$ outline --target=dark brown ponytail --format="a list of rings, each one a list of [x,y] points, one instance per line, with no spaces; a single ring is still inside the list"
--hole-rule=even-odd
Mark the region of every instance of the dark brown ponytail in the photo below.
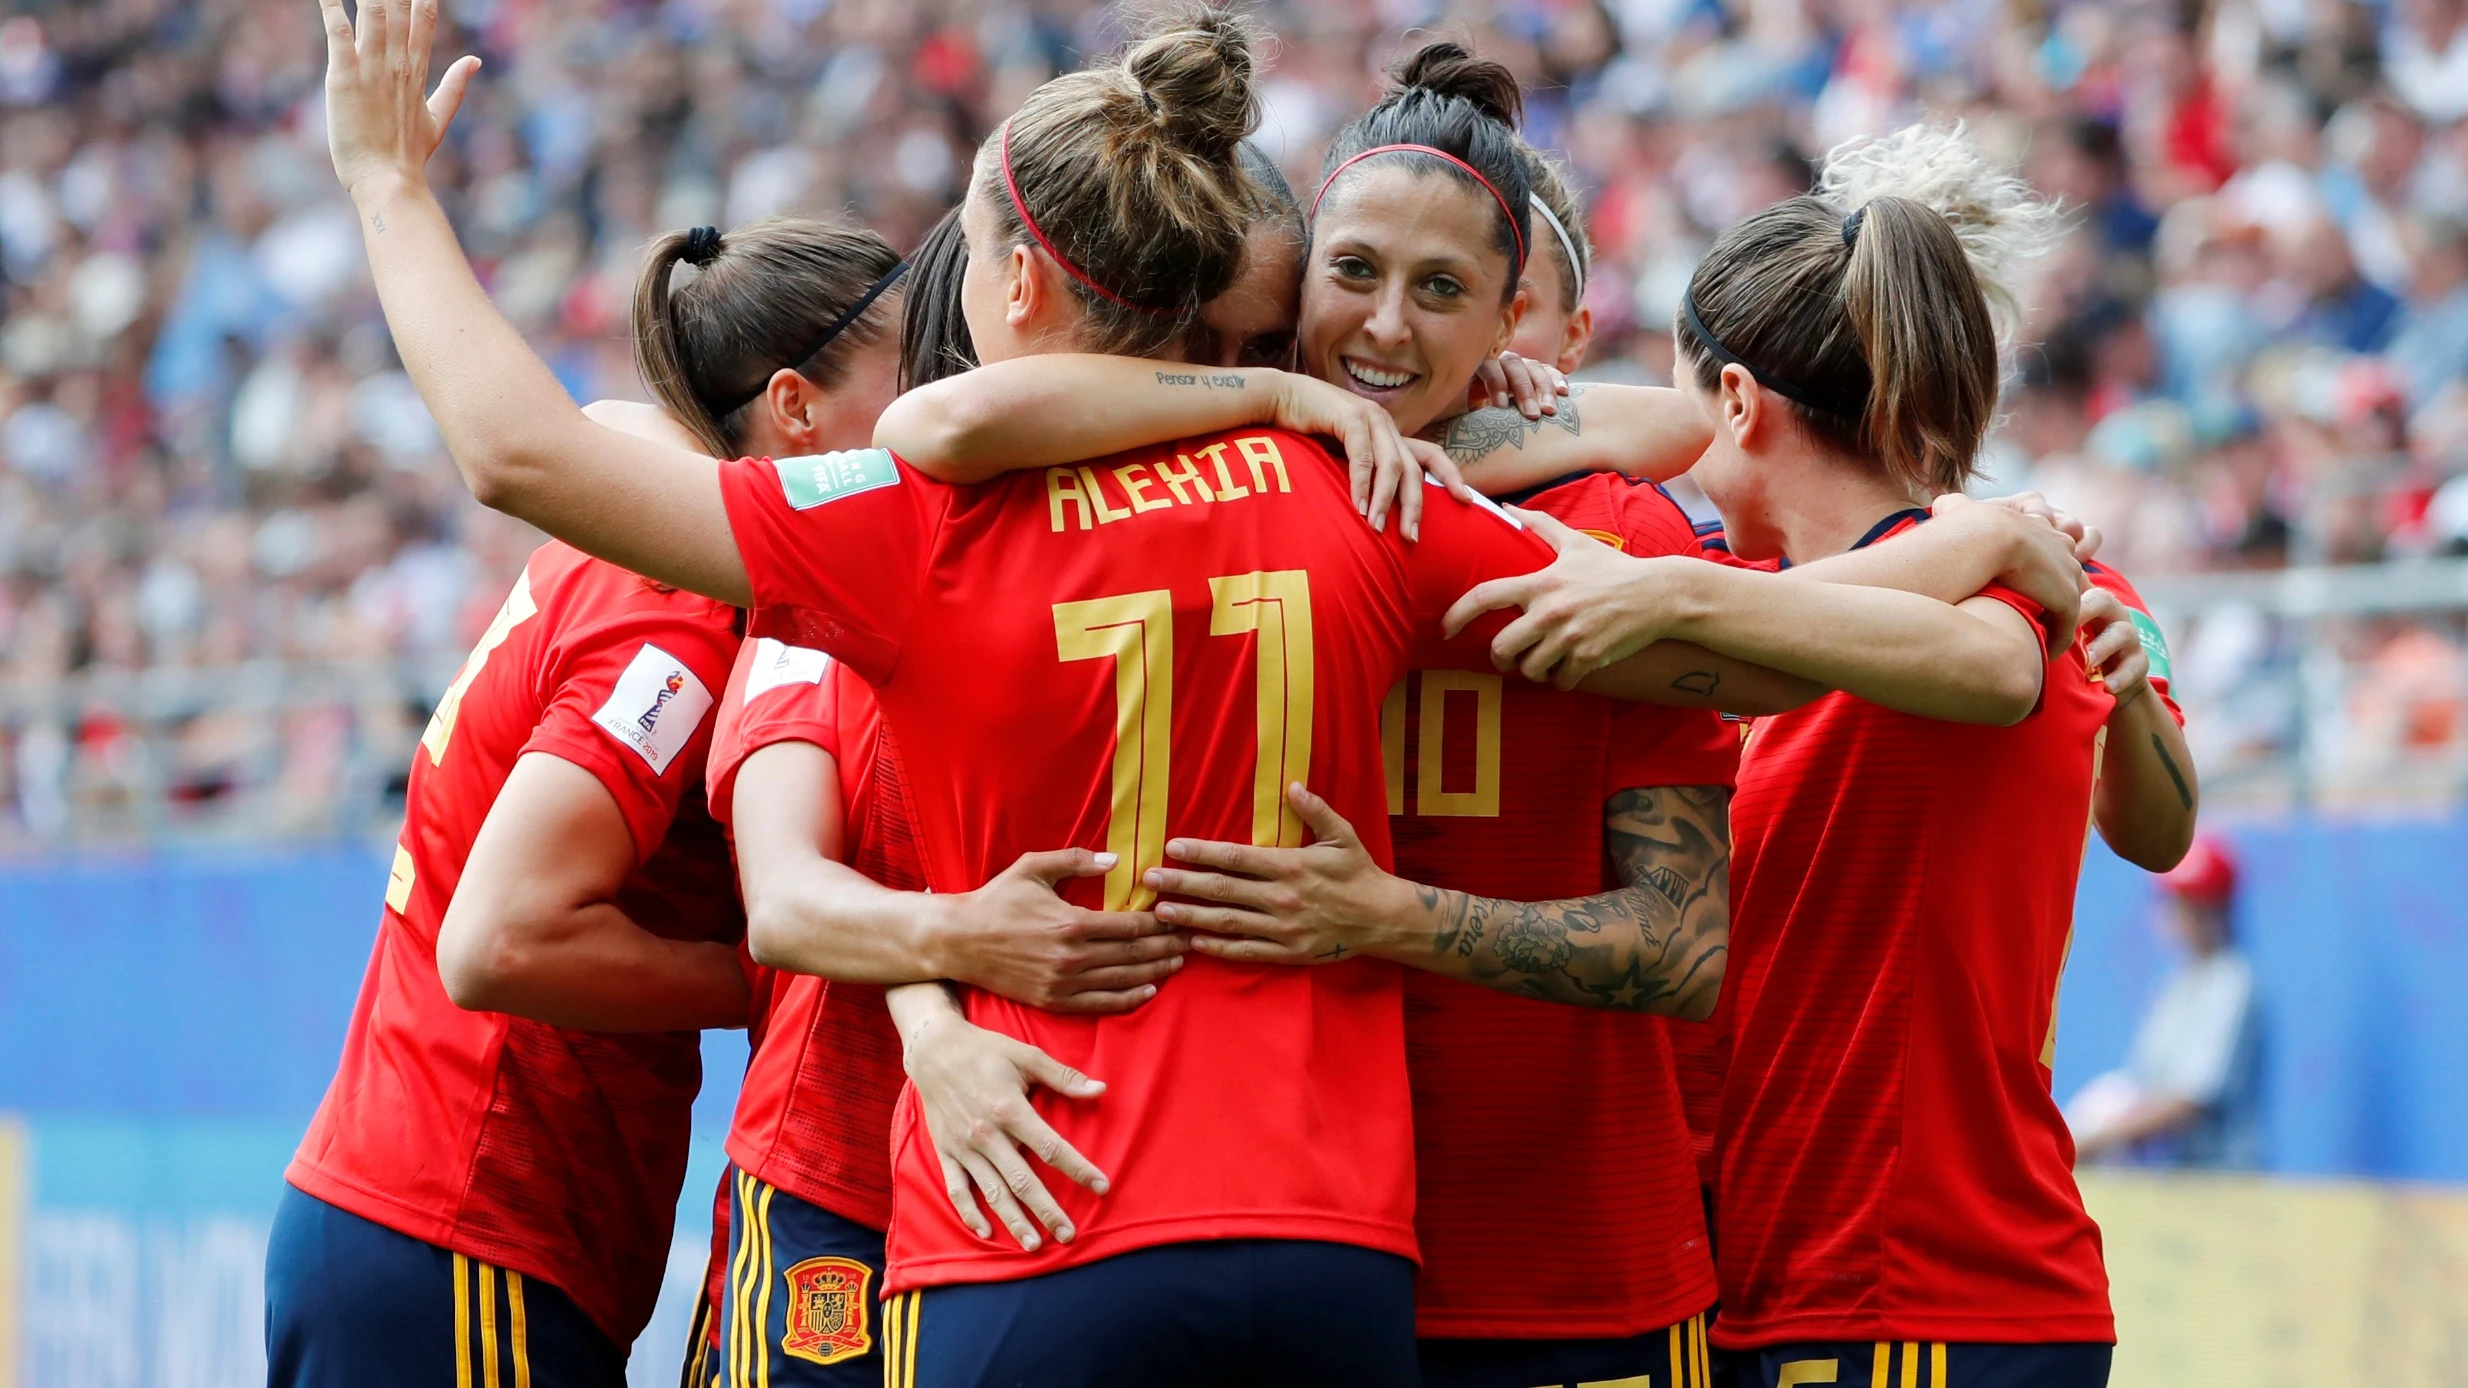
[[[969,255],[959,207],[953,207],[930,229],[911,257],[902,327],[899,387],[903,392],[968,370],[977,365],[972,338],[962,307],[961,292]]]
[[[632,322],[637,370],[663,406],[716,455],[736,454],[768,380],[780,369],[794,369],[825,388],[841,380],[851,354],[879,339],[890,317],[890,279],[901,260],[875,232],[806,219],[772,218],[722,234],[709,227],[665,234],[654,241],[634,295]],[[690,278],[675,283],[680,262],[694,268]]]

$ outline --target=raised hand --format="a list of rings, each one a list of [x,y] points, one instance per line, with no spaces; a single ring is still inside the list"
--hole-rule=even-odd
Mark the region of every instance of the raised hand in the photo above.
[[[438,15],[438,0],[362,0],[356,27],[341,0],[319,0],[328,48],[326,99],[330,151],[337,174],[348,191],[370,179],[391,176],[417,180],[451,122],[481,61],[475,56],[460,57],[448,68],[433,94],[426,94],[426,79]]]

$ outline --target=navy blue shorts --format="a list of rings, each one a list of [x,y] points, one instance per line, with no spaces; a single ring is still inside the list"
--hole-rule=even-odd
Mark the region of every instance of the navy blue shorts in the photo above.
[[[1419,1343],[1422,1388],[1709,1388],[1711,1355],[1706,1339],[1706,1316],[1699,1315],[1664,1329],[1629,1337],[1555,1340],[1424,1338]]]
[[[265,1273],[268,1388],[452,1388],[459,1384],[529,1384],[536,1388],[625,1388],[625,1357],[562,1291],[545,1283],[409,1237],[286,1186],[272,1227]]]
[[[765,1183],[731,1164],[724,1177],[729,1190],[728,1264],[721,1304],[716,1310],[717,1345],[699,1312],[688,1349],[687,1385],[694,1388],[765,1384],[788,1388],[879,1388],[884,1377],[878,1322],[885,1235]]]
[[[1416,1388],[1418,1374],[1413,1333],[1412,1264],[1402,1257],[1351,1246],[1309,1241],[1234,1240],[1171,1245],[1131,1252],[1062,1271],[1014,1281],[933,1287],[894,1297],[885,1310],[886,1388],[1124,1388],[1128,1385],[1172,1385],[1176,1388]]]
[[[1862,1341],[1790,1344],[1724,1354],[1731,1377],[1725,1388],[1792,1388],[1796,1385],[1834,1384],[1844,1388],[2106,1388],[2114,1346],[2080,1343],[2023,1344]]]

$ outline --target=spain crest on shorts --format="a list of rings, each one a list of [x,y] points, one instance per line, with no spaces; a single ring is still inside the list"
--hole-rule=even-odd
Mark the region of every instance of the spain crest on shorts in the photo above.
[[[870,1283],[871,1269],[860,1261],[839,1257],[816,1257],[799,1262],[783,1271],[788,1291],[783,1352],[820,1365],[829,1365],[863,1355],[872,1348]]]

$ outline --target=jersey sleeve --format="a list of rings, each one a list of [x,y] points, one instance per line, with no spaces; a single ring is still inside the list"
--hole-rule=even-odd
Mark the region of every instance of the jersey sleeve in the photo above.
[[[1639,787],[1735,785],[1740,754],[1740,725],[1713,711],[1669,708],[1645,703],[1618,702],[1613,712],[1603,797]]]
[[[753,753],[775,743],[795,741],[815,744],[837,759],[841,754],[834,680],[829,678],[832,659],[821,651],[787,645],[774,638],[760,637],[743,644],[716,720],[707,773],[708,799],[715,818],[733,824],[733,791],[738,770]]]
[[[702,779],[710,742],[715,690],[723,689],[739,642],[718,606],[694,613],[677,607],[645,606],[577,624],[552,652],[545,676],[546,708],[522,751],[553,754],[592,773],[612,795],[631,832],[639,861],[647,860],[667,835],[685,790]]]
[[[2127,606],[2149,664],[2149,682],[2180,727],[2185,723],[2184,713],[2171,693],[2172,669],[2169,647],[2164,633],[2133,585],[2115,570],[2101,564],[2086,563],[2083,570],[2090,582],[2115,594]]]
[[[1458,598],[1483,581],[1534,572],[1552,563],[1553,549],[1493,503],[1466,504],[1432,484],[1435,489],[1427,498],[1418,542],[1400,541],[1409,591],[1409,609],[1418,634],[1411,664],[1418,669],[1490,669],[1489,642],[1518,613],[1514,608],[1485,613],[1453,639],[1442,636],[1441,620]]]
[[[902,636],[915,609],[950,489],[912,470],[886,450],[870,449],[777,459],[743,458],[721,465],[725,509],[755,596],[754,634],[827,652],[877,684],[886,680],[899,659]]]

